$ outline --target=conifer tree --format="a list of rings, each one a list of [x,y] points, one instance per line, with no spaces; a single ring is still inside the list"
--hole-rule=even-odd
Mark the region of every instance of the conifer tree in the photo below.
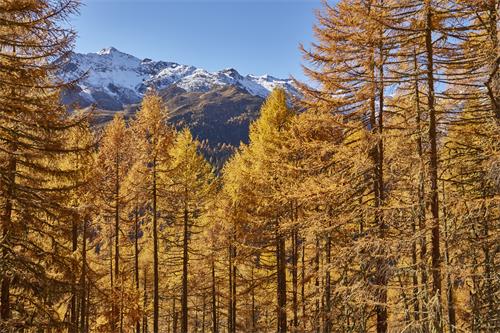
[[[126,193],[123,190],[123,184],[131,167],[133,162],[130,130],[126,126],[125,122],[122,115],[117,114],[111,123],[105,128],[97,159],[100,171],[98,175],[99,196],[101,196],[103,220],[113,220],[113,231],[110,240],[113,239],[115,245],[109,247],[113,249],[114,256],[113,263],[113,270],[110,274],[112,278],[110,291],[111,295],[111,300],[113,307],[110,320],[110,330],[115,333],[118,329],[118,323],[122,311],[121,306],[116,302],[121,302],[120,295],[122,295],[124,286],[121,283],[120,255],[121,239],[123,219],[123,212],[129,200]]]
[[[170,160],[169,151],[173,138],[173,131],[167,124],[167,110],[160,96],[154,92],[149,92],[144,98],[140,109],[132,126],[137,140],[137,146],[140,152],[139,161],[146,169],[145,183],[143,184],[144,192],[148,200],[148,211],[150,214],[152,222],[153,262],[153,332],[159,332],[159,308],[160,304],[159,285],[159,223],[158,223],[160,211],[158,205],[160,194],[159,189],[165,186],[160,184],[161,174],[167,171],[167,166]]]
[[[64,28],[62,22],[78,8],[78,1],[69,0],[64,1],[5,1],[0,4],[0,57],[2,86],[0,90],[1,109],[0,114],[0,143],[2,152],[0,157],[1,191],[2,240],[1,325],[1,329],[6,331],[23,330],[33,328],[43,329],[69,327],[70,325],[56,308],[64,306],[66,293],[70,292],[74,260],[71,255],[71,230],[66,227],[71,224],[68,190],[77,183],[78,171],[62,162],[74,150],[64,145],[70,128],[76,126],[77,121],[70,121],[65,109],[59,105],[59,90],[65,83],[52,81],[55,72],[64,62],[64,58],[72,45],[74,34],[71,30]]]
[[[181,332],[189,332],[188,321],[189,323],[188,300],[190,294],[188,288],[189,277],[190,255],[192,248],[190,243],[194,241],[200,232],[201,225],[200,217],[204,213],[213,190],[212,184],[214,180],[210,166],[200,154],[198,151],[198,142],[194,140],[189,130],[185,129],[177,134],[171,150],[171,160],[170,171],[168,175],[171,184],[169,189],[173,211],[173,215],[175,219],[182,227],[182,276],[181,309]]]

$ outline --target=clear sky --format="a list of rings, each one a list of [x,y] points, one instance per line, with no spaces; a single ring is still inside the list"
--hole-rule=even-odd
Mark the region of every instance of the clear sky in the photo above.
[[[312,40],[312,27],[315,22],[315,10],[321,8],[321,0],[151,0],[82,0],[83,4],[80,15],[71,20],[79,35],[76,45],[76,52],[96,52],[105,47],[113,46],[122,51],[143,58],[147,57],[156,60],[172,61],[204,68],[210,71],[214,71],[230,67],[237,69],[242,74],[268,74],[279,77],[286,78],[292,75],[300,79],[304,78],[301,67],[302,57],[298,48],[299,43],[309,44]]]

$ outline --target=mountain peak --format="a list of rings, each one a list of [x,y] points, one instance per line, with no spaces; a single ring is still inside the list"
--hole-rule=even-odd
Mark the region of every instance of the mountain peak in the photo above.
[[[108,55],[114,53],[121,53],[116,48],[111,46],[111,47],[104,48],[100,50],[97,54],[102,55]]]

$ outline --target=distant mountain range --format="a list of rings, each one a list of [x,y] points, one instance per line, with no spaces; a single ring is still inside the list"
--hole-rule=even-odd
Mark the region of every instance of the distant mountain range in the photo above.
[[[224,146],[236,146],[248,140],[248,126],[258,115],[259,109],[265,98],[275,87],[282,87],[292,98],[301,96],[291,79],[280,79],[267,75],[260,76],[250,75],[243,76],[232,68],[211,72],[193,66],[164,61],[154,61],[150,59],[140,59],[111,47],[95,53],[73,53],[59,74],[65,81],[81,78],[76,86],[62,95],[63,102],[69,105],[77,105],[83,109],[93,105],[98,111],[98,121],[103,122],[108,121],[116,111],[124,111],[127,116],[134,113],[148,88],[155,88],[164,98],[172,115],[171,121],[178,127],[188,126],[199,139],[207,141],[210,148],[217,150]]]

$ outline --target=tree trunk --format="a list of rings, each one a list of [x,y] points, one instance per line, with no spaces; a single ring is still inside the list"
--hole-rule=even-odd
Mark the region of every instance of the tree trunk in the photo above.
[[[86,256],[87,248],[87,225],[88,221],[86,216],[83,223],[82,240],[82,264],[81,283],[81,287],[80,294],[81,292],[80,322],[80,333],[84,333],[87,332],[86,321],[87,316],[88,318],[87,301],[87,285],[86,281],[87,269],[87,254]]]
[[[110,285],[110,297],[111,297],[110,301],[111,305],[110,324],[110,331],[115,333],[116,329],[116,323],[115,319],[116,307],[114,295],[113,296],[115,283],[114,268],[113,270],[114,265],[113,260],[114,260],[113,251],[113,232],[111,232],[109,238],[109,263]]]
[[[232,245],[229,245],[228,251],[229,263],[228,261],[229,271],[229,288],[228,315],[228,333],[234,333],[235,331],[234,327],[233,326],[234,322],[233,318],[234,307],[233,309],[234,304],[234,300],[233,287],[234,283],[233,278],[233,256]]]
[[[143,296],[143,307],[144,311],[143,316],[142,331],[143,333],[147,333],[148,331],[148,317],[146,312],[148,299],[147,296],[147,270],[145,266],[143,272],[144,277],[143,288],[144,295]]]
[[[251,332],[254,333],[256,332],[256,316],[255,299],[254,270],[254,265],[252,265],[251,270],[251,284],[252,282],[251,289]]]
[[[116,299],[119,294],[121,299],[121,294],[118,289],[119,265],[119,226],[120,218],[119,205],[120,195],[119,172],[119,158],[117,155],[116,159],[115,168],[116,173],[115,174],[115,191],[114,196],[115,196],[114,229],[115,250],[114,257],[114,278],[115,284],[112,291],[113,295],[112,328],[112,332],[115,332],[116,330],[117,323],[119,319],[121,311],[121,306],[117,308]]]
[[[153,263],[153,326],[153,333],[159,333],[159,288],[158,249],[158,236],[157,213],[157,186],[156,163],[156,158],[153,162],[153,199]]]
[[[213,257],[212,260],[211,270],[212,284],[212,301],[211,299],[212,305],[212,333],[218,333],[217,309],[216,302],[216,285],[215,264],[215,257]]]
[[[485,84],[487,88],[491,106],[497,121],[497,125],[500,120],[500,98],[499,94],[500,84],[499,70],[500,62],[500,56],[498,50],[498,15],[497,10],[498,4],[498,0],[489,0],[488,9],[488,27],[485,28],[489,31],[492,48],[491,53],[492,58],[490,62],[491,66],[489,76],[487,81]]]
[[[139,294],[140,287],[139,282],[139,248],[138,244],[139,230],[139,215],[138,208],[137,205],[135,209],[134,232],[134,258],[135,280],[135,286],[138,296]],[[140,333],[140,319],[138,318],[136,322],[136,333]]]
[[[301,316],[302,314],[302,327],[304,331],[306,328],[306,309],[305,288],[305,238],[303,238],[302,240],[302,244],[301,265],[301,295],[302,311]]]
[[[177,333],[178,317],[176,307],[176,299],[174,296],[173,301],[172,309],[173,317],[173,324],[172,331],[173,333]]]
[[[70,316],[71,328],[71,332],[78,332],[78,319],[77,304],[78,300],[77,289],[77,280],[75,275],[73,275],[72,280],[72,290],[71,307]],[[72,252],[75,253],[78,247],[78,235],[77,222],[74,217],[72,220]],[[75,261],[73,265],[73,270],[74,274],[77,272],[77,264]]]
[[[293,306],[293,328],[294,332],[298,330],[298,257],[299,251],[298,246],[298,232],[295,226],[292,235],[292,286],[293,296],[292,300]]]
[[[286,260],[285,245],[285,241],[284,237],[280,234],[278,221],[276,224],[276,249],[277,271],[277,303],[278,307],[277,312],[277,333],[285,333],[287,330],[286,301]]]
[[[185,202],[184,213],[184,219],[183,242],[183,265],[182,286],[181,309],[181,333],[188,333],[188,259],[189,261],[188,254],[189,228],[189,222],[188,213],[187,202]]]
[[[446,293],[447,299],[448,321],[449,327],[448,329],[449,333],[456,333],[456,320],[455,305],[453,287],[453,282],[451,274],[449,272],[451,263],[449,256],[449,233],[447,216],[446,207],[446,202],[444,181],[443,180],[442,189],[442,203],[443,211],[444,233],[445,240],[444,243],[444,247],[445,263],[447,268],[446,281],[447,285],[447,289]]]
[[[320,333],[320,327],[321,329],[320,322],[320,284],[319,280],[320,252],[320,241],[318,236],[316,236],[316,243],[315,266],[315,286],[316,296],[315,294],[316,299],[315,316],[314,325],[315,323],[315,331],[316,333]]]
[[[237,307],[236,278],[237,270],[235,262],[236,254],[236,248],[233,244],[232,249],[232,256],[233,260],[232,262],[233,266],[232,273],[233,274],[232,281],[233,282],[232,287],[232,296],[233,294],[232,301],[232,325],[233,333],[236,333],[236,316],[237,310],[236,305]]]
[[[382,252],[377,274],[379,275],[377,279],[379,291],[379,305],[376,306],[377,320],[377,333],[387,333],[388,325],[387,295],[388,281],[388,264],[386,258],[385,243],[385,224],[382,207],[384,204],[385,195],[384,172],[384,150],[383,139],[384,125],[383,121],[384,111],[384,92],[385,88],[384,77],[384,50],[382,41],[381,40],[378,51],[380,64],[378,66],[379,73],[378,74],[379,85],[378,98],[379,103],[377,131],[378,131],[376,161],[376,175],[377,196],[375,200],[376,212],[376,224],[379,228],[379,234],[382,244]],[[380,34],[382,39],[383,33]]]
[[[331,239],[330,232],[328,232],[326,239],[325,253],[326,261],[325,285],[325,319],[323,333],[331,333],[331,320],[330,316],[331,306],[331,277],[330,273],[331,255]]]
[[[420,262],[419,267],[423,292],[422,310],[422,328],[423,332],[428,332],[427,317],[427,306],[428,302],[427,291],[427,268],[426,264],[427,260],[426,213],[425,192],[425,181],[424,176],[425,172],[424,167],[425,165],[422,138],[421,120],[422,114],[420,103],[419,72],[417,53],[414,48],[415,94],[416,103],[415,105],[416,109],[417,145],[417,151],[419,159],[419,168],[417,189],[418,203],[418,227],[420,235],[419,239],[420,247]],[[417,306],[420,299],[416,299]]]
[[[429,166],[431,189],[430,187],[432,222],[431,235],[432,257],[432,270],[433,282],[432,286],[433,296],[437,298],[437,308],[434,323],[435,330],[439,333],[443,331],[441,319],[441,265],[440,242],[439,208],[438,187],[438,163],[437,140],[437,125],[435,105],[434,72],[434,48],[432,39],[433,27],[433,12],[431,0],[426,0],[425,5],[426,14],[425,41],[427,61],[428,104],[429,114],[429,131],[430,157]]]
[[[12,222],[13,201],[12,201],[15,194],[15,186],[17,167],[17,159],[12,155],[9,160],[9,163],[7,167],[7,180],[4,186],[7,188],[5,208],[2,221],[2,226],[3,242],[8,244],[9,235]],[[10,301],[10,290],[11,276],[5,273],[2,277],[0,301],[0,316],[3,321],[7,321],[11,318]],[[3,260],[9,256],[7,246],[4,246],[2,253]],[[13,143],[11,155],[17,152],[17,146]]]

